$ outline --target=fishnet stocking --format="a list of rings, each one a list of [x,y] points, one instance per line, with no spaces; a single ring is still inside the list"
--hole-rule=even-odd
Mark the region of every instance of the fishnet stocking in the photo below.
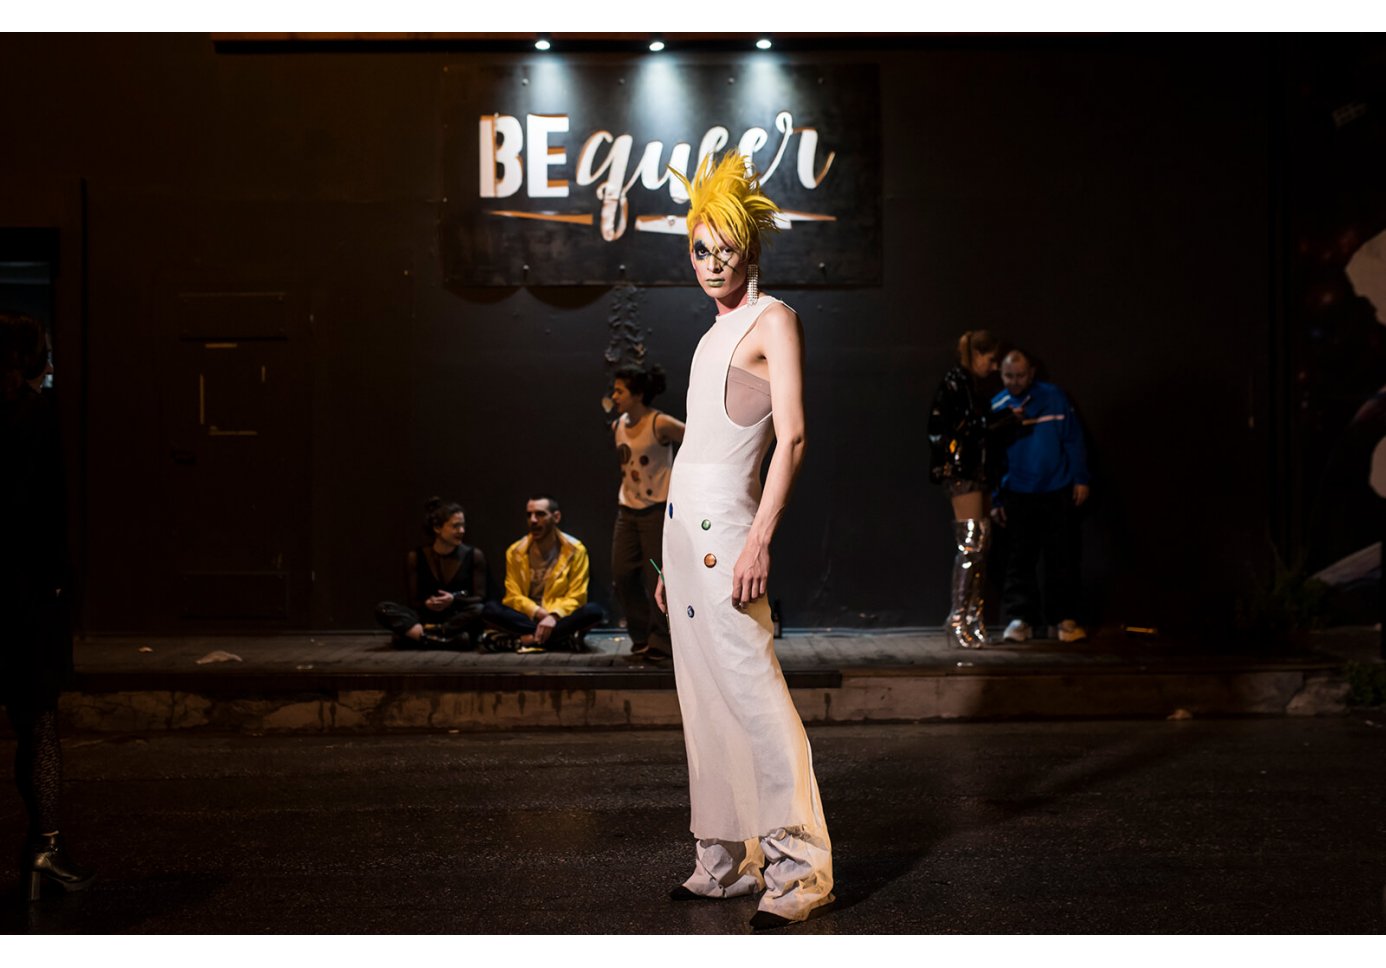
[[[62,756],[57,727],[56,710],[32,711],[10,708],[10,716],[17,740],[15,759],[15,782],[29,815],[32,834],[49,833],[60,830],[58,811],[62,781]]]

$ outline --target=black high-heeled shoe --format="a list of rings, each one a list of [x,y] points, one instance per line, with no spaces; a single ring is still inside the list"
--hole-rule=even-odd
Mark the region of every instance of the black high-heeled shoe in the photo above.
[[[39,899],[45,881],[69,892],[82,890],[88,887],[95,878],[95,874],[81,867],[67,855],[59,833],[41,835],[30,841],[26,848],[22,870],[28,873],[27,900],[31,902]]]

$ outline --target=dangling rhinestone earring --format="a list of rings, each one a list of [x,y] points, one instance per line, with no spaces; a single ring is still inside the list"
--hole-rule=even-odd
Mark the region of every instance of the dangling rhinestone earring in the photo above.
[[[759,275],[758,264],[752,262],[748,268],[748,282],[747,286],[748,300],[749,304],[755,304],[758,300],[758,277]]]

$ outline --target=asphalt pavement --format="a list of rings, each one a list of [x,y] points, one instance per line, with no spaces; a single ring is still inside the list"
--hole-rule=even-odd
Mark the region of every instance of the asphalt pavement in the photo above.
[[[475,734],[423,733],[349,736],[184,734],[88,735],[67,740],[66,830],[75,855],[101,873],[86,893],[25,905],[6,899],[0,922],[5,932],[156,933],[738,933],[747,931],[754,899],[676,905],[665,896],[689,872],[692,854],[682,736],[676,729]],[[1381,933],[1386,866],[1386,717],[1360,712],[1338,718],[853,725],[809,730],[835,853],[837,911],[784,933]],[[12,787],[0,793],[0,824],[17,848],[24,815]]]

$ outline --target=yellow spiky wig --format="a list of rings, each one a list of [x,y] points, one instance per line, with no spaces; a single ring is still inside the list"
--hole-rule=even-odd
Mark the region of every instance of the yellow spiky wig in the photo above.
[[[720,238],[740,251],[752,253],[757,251],[763,234],[780,230],[774,219],[779,207],[760,191],[760,174],[754,171],[748,174],[746,159],[737,149],[730,149],[717,163],[710,154],[703,159],[691,183],[684,174],[671,167],[668,171],[682,183],[690,198],[690,206],[687,219],[690,252],[694,244],[694,231],[699,223],[707,224]]]

